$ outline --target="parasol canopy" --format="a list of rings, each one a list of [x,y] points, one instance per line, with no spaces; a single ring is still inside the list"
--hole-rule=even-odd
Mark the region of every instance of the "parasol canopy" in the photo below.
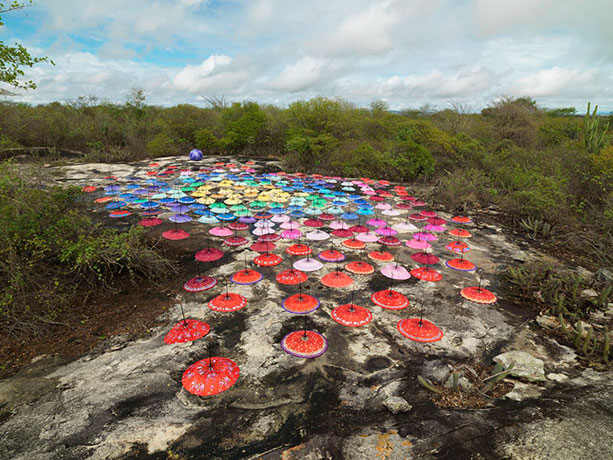
[[[492,304],[497,301],[497,296],[487,289],[476,286],[473,286],[462,289],[460,293],[466,299],[473,302],[483,304]]]
[[[322,355],[326,350],[328,345],[326,339],[320,334],[314,331],[304,330],[298,330],[290,333],[283,338],[281,342],[281,348],[290,355],[301,358],[315,358]]]
[[[374,267],[371,265],[363,261],[354,261],[346,264],[345,269],[350,272],[356,274],[370,274],[374,272]]]
[[[196,362],[187,368],[182,377],[182,385],[189,393],[201,396],[211,396],[225,391],[235,384],[239,377],[240,373],[239,366],[233,361],[227,358],[219,357],[211,357]]]
[[[290,246],[285,250],[287,254],[294,256],[305,256],[310,254],[314,251],[308,246],[303,244],[295,244],[291,246]]]
[[[218,260],[222,258],[225,253],[219,249],[215,248],[208,247],[199,251],[195,255],[195,259],[201,262],[212,262]]]
[[[420,264],[432,265],[436,264],[440,261],[439,257],[438,257],[431,253],[427,252],[418,252],[411,255],[411,259]]]
[[[345,256],[340,252],[336,250],[332,249],[328,249],[323,251],[318,255],[319,259],[325,262],[341,262],[341,261],[345,260]]]
[[[465,253],[470,251],[470,249],[467,244],[461,241],[453,241],[448,243],[445,247],[447,249],[453,252],[458,253]]]
[[[407,297],[400,293],[392,289],[388,289],[384,290],[378,291],[371,295],[371,299],[373,303],[385,309],[394,310],[400,310],[405,308],[409,306],[409,301]]]
[[[308,294],[299,293],[288,297],[282,303],[282,308],[286,311],[290,313],[297,314],[307,314],[319,309],[320,303],[318,299]]]
[[[382,262],[390,262],[394,260],[394,256],[389,252],[385,251],[371,251],[368,255],[369,258],[375,261]]]
[[[183,343],[196,340],[207,335],[210,331],[210,327],[208,323],[193,319],[185,319],[176,324],[165,336],[164,341],[166,344]]]
[[[276,279],[279,283],[286,285],[296,285],[304,282],[309,278],[305,273],[293,268],[292,269],[286,270],[277,274]]]
[[[323,276],[321,279],[322,284],[328,287],[337,288],[342,288],[351,286],[353,284],[353,280],[350,276],[343,272],[339,271],[334,271]]]
[[[472,262],[466,259],[460,258],[455,258],[447,261],[445,263],[446,266],[452,269],[460,271],[473,271],[477,269],[477,266]]]
[[[204,275],[199,275],[192,278],[186,282],[183,286],[184,290],[191,292],[200,292],[205,291],[211,289],[217,285],[217,280],[212,277]]]
[[[438,327],[428,320],[417,318],[401,319],[397,324],[397,328],[402,335],[414,341],[421,342],[434,342],[442,339],[443,333]]]
[[[177,229],[172,229],[162,233],[162,237],[169,240],[180,240],[188,238],[190,235],[189,233],[183,230]]]
[[[369,323],[372,319],[372,313],[364,307],[351,303],[347,304],[341,305],[332,310],[331,316],[336,322],[345,326],[354,327],[360,327]]]
[[[279,256],[273,253],[265,252],[255,257],[254,262],[257,265],[265,267],[275,266],[281,263],[283,259]]]
[[[254,270],[250,269],[243,269],[234,274],[231,278],[231,281],[237,284],[242,285],[247,285],[254,284],[262,280],[263,276],[262,274]]]
[[[224,293],[217,296],[210,301],[209,301],[208,305],[211,310],[221,312],[232,312],[237,311],[245,307],[247,303],[247,299],[243,296],[239,294],[233,293]]]
[[[380,269],[381,273],[385,276],[394,280],[408,280],[411,276],[407,269],[397,264],[392,263],[384,266]]]
[[[410,271],[411,276],[421,280],[432,282],[437,282],[442,280],[442,275],[437,271],[431,268],[427,267],[420,267],[414,269]]]
[[[294,262],[293,267],[298,270],[307,272],[314,271],[321,269],[323,265],[318,259],[312,258],[307,257]]]

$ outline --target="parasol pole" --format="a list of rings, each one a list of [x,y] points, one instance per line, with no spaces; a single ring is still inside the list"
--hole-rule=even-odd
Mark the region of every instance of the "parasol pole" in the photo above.
[[[305,313],[303,316],[303,339],[306,340],[307,340],[308,336],[307,335],[307,316]]]
[[[225,288],[226,292],[225,297],[227,299],[230,297],[229,292],[229,283],[228,279],[229,277],[228,275],[225,279]]]
[[[422,294],[421,303],[420,315],[419,324],[418,322],[420,328],[421,327],[423,326],[423,319],[424,303],[425,291],[423,296]]]
[[[184,327],[185,326],[187,326],[187,323],[183,307],[182,302],[179,303],[183,320]]]
[[[478,275],[479,283],[478,281],[478,286],[477,290],[480,292],[481,291],[482,279],[482,269],[478,269],[477,273]]]
[[[354,299],[355,287],[356,283],[354,283],[351,295],[350,305],[349,310],[352,311],[355,309],[353,307],[354,303]]]
[[[213,345],[211,342],[208,347],[207,345],[208,359],[209,369],[212,370],[213,370],[212,363],[212,353]]]
[[[199,263],[198,259],[194,259],[196,260],[196,264],[197,268],[198,278],[202,278],[201,274],[200,265],[200,261]]]

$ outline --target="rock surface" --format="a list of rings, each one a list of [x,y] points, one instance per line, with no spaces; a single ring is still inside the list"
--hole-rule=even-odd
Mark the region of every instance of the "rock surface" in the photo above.
[[[525,351],[514,350],[499,355],[494,358],[495,362],[503,365],[507,370],[512,363],[514,366],[510,374],[512,376],[519,377],[532,382],[545,380],[544,365],[543,360],[536,358]]]
[[[543,335],[542,327],[531,328],[532,313],[509,304],[504,298],[491,307],[462,300],[459,289],[477,282],[476,274],[440,268],[444,280],[427,284],[411,279],[395,285],[413,301],[425,300],[425,316],[444,330],[443,340],[430,344],[411,342],[395,329],[399,319],[420,314],[415,304],[403,311],[386,311],[370,303],[369,293],[388,287],[390,281],[379,275],[357,278],[356,301],[371,310],[375,319],[365,328],[346,328],[329,319],[333,307],[348,300],[348,292],[324,287],[313,273],[304,288],[321,299],[321,308],[307,317],[307,325],[328,338],[328,352],[313,360],[297,359],[283,352],[278,343],[286,333],[303,327],[303,320],[282,310],[280,301],[295,291],[274,281],[277,270],[263,267],[264,280],[254,286],[232,286],[232,290],[248,297],[248,307],[231,314],[216,313],[206,308],[207,301],[221,291],[182,296],[186,316],[207,321],[212,327],[208,337],[189,344],[164,345],[163,336],[181,317],[179,305],[170,305],[162,325],[134,342],[116,338],[72,363],[55,357],[43,357],[0,384],[0,457],[15,460],[80,459],[348,459],[562,459],[613,458],[613,445],[610,441],[613,409],[611,374],[577,368],[574,351]],[[516,362],[515,376],[538,384],[516,381],[513,391],[484,410],[449,410],[437,408],[417,379],[418,374],[443,384],[453,367],[491,361],[494,356],[505,363]],[[498,293],[497,272],[518,260],[529,260],[532,250],[495,225],[477,221],[472,230],[470,259],[485,271],[484,286]],[[181,375],[188,365],[206,356],[206,345],[213,340],[219,344],[219,354],[237,361],[242,375],[230,390],[210,398],[195,397],[181,388]],[[143,169],[146,163],[125,165],[90,164],[53,169],[60,183],[101,183],[103,175],[129,176]],[[209,267],[207,273],[220,279],[244,267],[243,257],[253,258],[249,250],[227,249],[228,256]],[[201,249],[205,227],[191,226],[192,237],[172,247],[187,257]],[[150,230],[152,238],[158,238],[165,225]],[[278,253],[292,243],[280,241]],[[158,160],[163,165],[177,160],[171,158]],[[358,259],[351,252],[347,261]]]

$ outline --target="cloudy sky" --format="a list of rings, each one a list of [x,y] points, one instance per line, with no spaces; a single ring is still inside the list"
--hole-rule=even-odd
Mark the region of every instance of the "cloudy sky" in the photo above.
[[[203,96],[225,96],[228,101],[252,100],[281,105],[315,96],[340,97],[362,106],[374,100],[386,100],[392,109],[415,108],[427,103],[443,108],[452,100],[460,100],[478,110],[500,95],[529,96],[548,107],[576,106],[581,112],[589,99],[605,110],[613,110],[613,8],[609,0],[153,0],[38,0],[36,6],[4,15],[5,27],[0,27],[0,40],[21,42],[34,53],[51,57],[57,65],[38,65],[26,74],[38,83],[38,89],[11,98],[35,103],[72,100],[85,94],[122,102],[132,87],[144,87],[150,103],[164,105],[187,103],[206,106]]]

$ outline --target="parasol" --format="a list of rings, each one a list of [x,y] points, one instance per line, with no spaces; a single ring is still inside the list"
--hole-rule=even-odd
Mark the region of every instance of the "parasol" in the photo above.
[[[237,364],[230,359],[222,357],[211,357],[198,361],[188,367],[182,377],[182,385],[189,393],[201,396],[211,396],[225,391],[235,384],[238,379],[240,374],[240,370]]]
[[[420,267],[414,269],[410,271],[411,276],[421,280],[432,282],[437,282],[442,280],[442,275],[437,271],[431,268],[427,267]]]
[[[245,307],[247,303],[247,299],[243,296],[239,294],[233,293],[228,292],[228,283],[226,280],[226,292],[219,295],[209,301],[208,305],[210,310],[221,312],[232,312],[237,311]]]
[[[305,330],[294,331],[288,334],[281,340],[281,348],[290,355],[301,358],[315,358],[321,356],[326,350],[328,345],[326,339],[320,334],[314,331]]]

